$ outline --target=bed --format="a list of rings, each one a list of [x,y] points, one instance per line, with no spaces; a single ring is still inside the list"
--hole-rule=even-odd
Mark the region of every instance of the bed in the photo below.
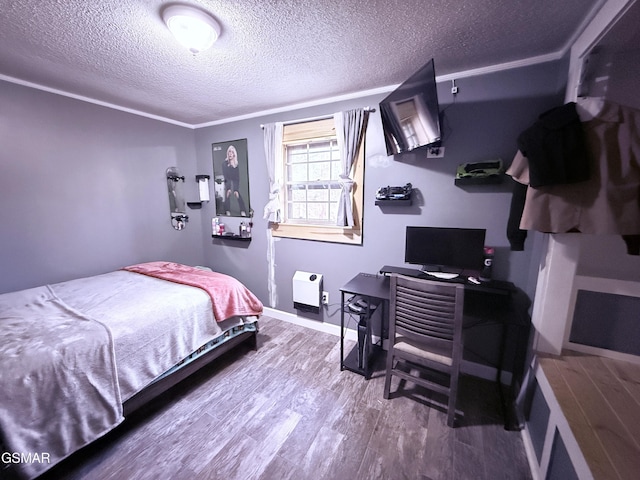
[[[34,478],[74,452],[118,426],[128,414],[202,366],[239,344],[247,342],[257,349],[258,319],[262,312],[262,303],[243,285],[231,277],[204,269],[168,262],[151,262],[104,274],[0,295],[0,456],[0,477]]]

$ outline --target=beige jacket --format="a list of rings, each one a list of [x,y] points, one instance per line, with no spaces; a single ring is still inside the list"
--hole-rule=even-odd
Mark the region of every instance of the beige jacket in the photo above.
[[[583,233],[633,235],[640,234],[640,111],[600,99],[588,98],[578,102],[577,109],[583,124],[589,156],[588,162],[591,173],[590,179],[580,183],[532,188],[528,187],[520,228],[550,233],[562,233],[575,231]],[[529,185],[528,160],[518,151],[507,173],[517,181]]]

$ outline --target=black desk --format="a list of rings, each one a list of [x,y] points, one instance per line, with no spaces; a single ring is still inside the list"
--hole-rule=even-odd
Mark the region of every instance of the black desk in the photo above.
[[[464,313],[465,321],[464,326],[465,330],[497,325],[500,330],[499,347],[497,366],[497,382],[500,387],[505,367],[509,362],[512,375],[508,390],[509,399],[504,397],[502,388],[499,388],[505,419],[505,427],[509,429],[519,428],[517,416],[514,411],[514,402],[524,375],[527,348],[530,332],[530,319],[528,312],[530,302],[527,296],[510,282],[494,281],[478,284],[469,283],[465,277],[453,280],[457,283],[464,283],[465,290]],[[345,304],[345,294],[358,295],[366,299],[369,305],[381,305],[381,321],[380,338],[386,338],[388,328],[389,274],[396,273],[439,281],[451,282],[451,280],[441,280],[425,274],[419,270],[385,266],[379,271],[383,274],[368,274],[360,273],[341,288],[341,370],[346,369],[363,375],[368,379],[371,374],[372,357],[377,351],[371,344],[372,331],[370,318],[374,311],[368,307],[366,314],[360,317],[365,321],[363,334],[365,338],[364,345],[358,344],[345,360],[344,353],[344,312],[350,313]],[[358,363],[360,351],[365,353],[362,363]]]
[[[492,280],[481,282],[478,284],[469,281],[467,276],[462,275],[450,280],[438,278],[416,269],[391,266],[386,265],[380,269],[380,273],[385,275],[395,273],[416,278],[420,278],[449,283],[462,283],[465,288],[465,293],[470,291],[488,294],[503,295],[509,295],[517,290],[513,283],[499,280]]]

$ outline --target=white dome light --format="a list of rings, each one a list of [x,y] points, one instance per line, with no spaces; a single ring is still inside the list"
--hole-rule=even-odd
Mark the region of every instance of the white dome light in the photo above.
[[[208,14],[200,10],[191,7],[179,5],[173,5],[164,9],[162,13],[162,17],[168,28],[179,42],[187,48],[194,54],[196,54],[209,48],[216,41],[220,34],[221,29],[219,24]]]

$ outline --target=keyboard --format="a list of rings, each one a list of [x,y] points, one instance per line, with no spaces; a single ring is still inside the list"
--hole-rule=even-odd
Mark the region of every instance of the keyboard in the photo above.
[[[430,276],[434,277],[439,279],[448,280],[454,279],[460,276],[458,273],[440,272],[430,272],[427,271],[423,272],[425,274],[424,278],[428,278]]]

